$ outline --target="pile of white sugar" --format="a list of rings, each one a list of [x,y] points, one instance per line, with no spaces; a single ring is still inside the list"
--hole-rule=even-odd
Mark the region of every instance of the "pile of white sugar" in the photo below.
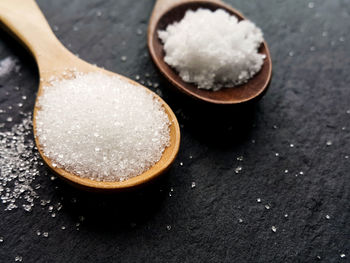
[[[240,21],[234,16],[221,9],[219,9],[214,12],[207,9],[199,9],[195,11],[188,10],[181,21],[167,26],[166,30],[157,32],[164,45],[164,49],[166,54],[164,59],[166,63],[177,70],[181,78],[186,82],[197,84],[198,88],[210,90],[218,90],[224,87],[232,87],[246,82],[261,69],[265,56],[258,53],[258,49],[263,41],[263,36],[262,31],[251,22],[246,20]]]
[[[61,167],[68,171],[85,178],[101,181],[122,181],[140,174],[147,170],[160,159],[164,150],[169,144],[169,120],[160,101],[151,93],[142,87],[136,86],[117,77],[113,77],[100,73],[90,73],[86,74],[78,73],[73,79],[52,81],[51,86],[44,87],[43,93],[38,102],[39,110],[36,117],[36,130],[39,141],[45,155],[53,161],[53,166]]]

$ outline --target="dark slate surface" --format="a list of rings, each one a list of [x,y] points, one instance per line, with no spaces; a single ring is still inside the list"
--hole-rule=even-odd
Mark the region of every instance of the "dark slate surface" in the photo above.
[[[0,207],[0,235],[5,239],[0,245],[0,262],[12,262],[18,254],[26,262],[315,262],[350,262],[349,244],[350,228],[349,194],[350,146],[350,75],[349,0],[314,1],[314,7],[304,0],[227,1],[260,26],[270,47],[273,63],[273,77],[269,91],[258,104],[237,108],[214,107],[194,102],[170,90],[168,84],[153,65],[147,52],[145,32],[154,1],[104,0],[71,0],[49,1],[39,0],[39,4],[51,25],[57,27],[56,35],[68,48],[90,62],[135,79],[140,74],[141,80],[161,83],[158,90],[176,113],[181,125],[182,141],[179,156],[173,168],[158,182],[137,192],[106,196],[83,193],[71,188],[58,180],[53,181],[43,172],[36,182],[43,186],[38,191],[40,198],[30,213],[21,210],[4,211],[4,206]],[[20,74],[14,72],[0,78],[0,109],[21,102],[20,95],[28,95],[22,111],[28,112],[32,110],[38,82],[38,75],[35,63],[25,50],[1,30],[0,35],[0,60],[9,57],[16,58],[21,68]],[[50,199],[53,205],[63,202],[63,207],[53,219],[47,209],[39,205],[40,199]],[[1,124],[11,115],[15,122],[6,124],[5,130],[22,119],[15,106],[10,112],[0,115]],[[36,235],[37,230],[50,232],[46,239]],[[77,227],[81,215],[86,219]],[[242,166],[242,171],[235,173],[237,166]],[[14,86],[20,86],[20,91],[14,91]],[[275,234],[271,229],[272,225],[277,227]],[[243,161],[235,160],[239,156],[243,156]],[[125,54],[127,61],[120,61]],[[192,190],[191,182],[197,183]],[[325,144],[331,140],[331,147]]]

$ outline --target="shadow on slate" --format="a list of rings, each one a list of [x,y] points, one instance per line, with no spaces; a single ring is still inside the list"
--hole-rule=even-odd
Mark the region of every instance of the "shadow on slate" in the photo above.
[[[75,188],[60,180],[54,183],[59,188],[54,193],[62,200],[63,212],[75,222],[79,217],[84,216],[83,227],[91,231],[98,232],[119,233],[126,232],[135,227],[144,224],[155,215],[165,199],[168,192],[169,185],[167,173],[156,180],[138,188],[117,193],[111,193],[107,194],[86,192]]]
[[[233,105],[219,105],[203,102],[192,98],[172,89],[172,87],[168,87],[170,90],[166,101],[173,109],[180,123],[186,129],[186,133],[190,133],[192,137],[196,138],[209,147],[212,147],[220,149],[225,149],[242,144],[243,143],[250,138],[251,130],[255,119],[255,115],[258,110],[260,97],[255,100],[241,104]]]

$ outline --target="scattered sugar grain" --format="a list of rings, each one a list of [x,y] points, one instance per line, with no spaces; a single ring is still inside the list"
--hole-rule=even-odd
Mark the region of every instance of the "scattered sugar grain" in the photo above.
[[[221,9],[213,11],[201,8],[195,11],[190,10],[186,12],[185,17],[179,22],[167,26],[166,30],[157,32],[163,44],[166,55],[164,59],[166,63],[177,70],[180,76],[185,82],[194,83],[201,89],[214,90],[218,90],[224,87],[232,87],[246,82],[260,70],[264,61],[265,55],[258,53],[258,49],[263,41],[263,36],[262,31],[251,22],[247,20],[240,21],[234,16]]]
[[[39,162],[40,158],[32,138],[32,123],[30,114],[24,114],[24,118],[21,123],[14,125],[9,131],[0,132],[0,185],[0,199],[6,210],[12,210],[21,207],[29,213],[34,205],[34,200],[38,197],[32,185],[39,173]]]
[[[16,256],[15,258],[15,262],[22,262],[23,259],[22,256]]]
[[[238,174],[244,169],[240,166],[239,166],[235,168],[235,173]]]
[[[37,115],[36,122],[36,130],[39,141],[42,146],[44,154],[52,160],[57,167],[62,167],[66,170],[82,177],[100,181],[122,181],[140,174],[159,161],[165,148],[169,143],[169,119],[160,102],[149,92],[143,88],[136,86],[117,77],[112,77],[99,73],[92,73],[86,74],[76,73],[76,77],[69,80],[53,80],[50,87],[44,87],[42,95],[39,100],[40,110]]]

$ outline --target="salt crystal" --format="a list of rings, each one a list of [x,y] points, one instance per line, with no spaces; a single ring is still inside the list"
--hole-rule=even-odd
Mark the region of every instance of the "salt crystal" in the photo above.
[[[274,233],[275,232],[277,231],[277,228],[274,226],[272,226],[271,229]]]
[[[42,233],[43,237],[47,238],[49,235],[49,233],[48,232],[44,232]]]
[[[117,77],[112,77],[99,73],[91,73],[87,74],[77,73],[75,78],[67,80],[53,80],[50,87],[44,87],[42,96],[38,99],[41,108],[38,112],[36,119],[36,128],[38,139],[43,147],[44,155],[53,161],[52,166],[62,167],[66,170],[82,177],[100,181],[116,181],[125,180],[140,174],[159,161],[165,148],[169,145],[169,120],[160,101],[142,87],[136,86]]]
[[[169,232],[171,229],[171,225],[167,225],[166,228]]]
[[[331,218],[329,217],[331,216],[327,215],[324,217],[328,220]]]
[[[4,239],[1,235],[0,237],[0,242],[1,244],[4,240]]]
[[[332,141],[327,141],[326,144],[327,146],[331,146],[332,145]]]
[[[347,256],[343,253],[341,254],[340,255],[341,258],[345,258]]]
[[[256,202],[257,201],[259,203],[261,203],[261,198],[257,198]]]
[[[263,35],[260,29],[256,27],[253,23],[247,20],[240,21],[234,16],[221,9],[215,11],[211,11],[207,9],[200,8],[195,11],[188,10],[181,21],[167,26],[166,30],[162,31],[158,31],[158,35],[164,44],[163,46],[166,54],[164,60],[168,64],[176,69],[183,81],[196,84],[198,88],[210,90],[217,90],[224,87],[232,87],[246,82],[260,70],[264,61],[264,55],[258,53],[258,49],[263,41]]]
[[[270,206],[269,205],[265,205],[265,207],[268,211],[270,208]]]
[[[194,182],[192,182],[191,187],[191,188],[195,188],[196,187],[196,183]]]

